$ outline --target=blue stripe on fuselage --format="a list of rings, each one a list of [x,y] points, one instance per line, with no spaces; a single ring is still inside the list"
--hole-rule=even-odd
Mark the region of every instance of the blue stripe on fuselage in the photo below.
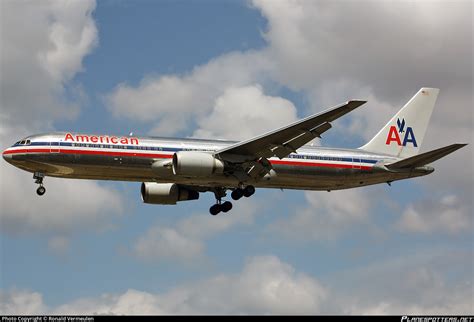
[[[187,149],[180,148],[159,147],[155,146],[119,145],[100,143],[102,144],[90,143],[79,143],[61,142],[60,146],[78,147],[101,148],[117,148],[129,150],[152,151],[173,152],[177,152],[182,151]],[[306,154],[295,154],[293,153],[288,156],[288,158],[293,159],[312,160],[329,161],[354,162],[354,158],[350,157],[337,157],[320,155]],[[47,148],[51,146],[58,146],[60,142],[32,142],[28,145],[15,144],[11,147],[21,146],[23,147],[34,146],[44,146]],[[364,163],[375,164],[380,160],[360,159],[360,163]],[[76,146],[73,144],[80,144],[83,146]],[[200,150],[203,151],[212,151],[210,150]],[[357,157],[356,160],[359,160]]]

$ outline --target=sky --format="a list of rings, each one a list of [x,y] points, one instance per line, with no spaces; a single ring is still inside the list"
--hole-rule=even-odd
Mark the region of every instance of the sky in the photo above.
[[[441,90],[421,151],[456,143],[470,143],[466,147],[433,164],[437,170],[430,176],[351,190],[326,192],[258,190],[254,196],[235,203],[230,213],[213,217],[207,211],[214,200],[211,194],[203,194],[199,201],[183,202],[173,207],[142,204],[137,183],[89,181],[45,178],[46,194],[39,198],[31,175],[0,161],[0,314],[467,314],[474,314],[473,163],[473,6],[471,1],[266,1],[262,0],[148,1],[19,1],[1,0],[0,143],[2,150],[29,134],[58,130],[92,133],[150,135],[244,140],[351,99],[367,99],[368,103],[335,123],[317,144],[334,147],[357,148],[369,140],[421,87],[437,87]]]

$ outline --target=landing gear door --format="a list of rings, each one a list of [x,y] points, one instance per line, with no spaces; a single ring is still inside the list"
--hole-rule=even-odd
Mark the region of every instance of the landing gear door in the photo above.
[[[53,153],[59,153],[60,151],[60,141],[51,141],[50,144],[50,152]]]

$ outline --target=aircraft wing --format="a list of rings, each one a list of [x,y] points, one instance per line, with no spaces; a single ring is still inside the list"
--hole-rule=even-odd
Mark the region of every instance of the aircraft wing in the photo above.
[[[350,101],[322,112],[295,122],[289,125],[245,141],[242,141],[216,152],[220,158],[233,162],[241,162],[254,161],[263,158],[268,158],[276,156],[281,159],[287,156],[305,144],[309,142],[331,128],[330,122],[335,120],[367,102],[362,100],[350,100]]]

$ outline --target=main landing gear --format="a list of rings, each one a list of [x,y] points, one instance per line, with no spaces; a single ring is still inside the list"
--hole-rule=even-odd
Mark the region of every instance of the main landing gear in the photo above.
[[[255,188],[253,186],[249,185],[244,188],[238,188],[234,190],[231,194],[232,199],[234,200],[238,200],[242,198],[243,196],[248,197],[252,196],[255,192]]]
[[[217,188],[214,192],[216,199],[216,204],[210,207],[209,212],[214,216],[222,212],[226,213],[232,209],[232,203],[228,201],[222,202],[222,198],[226,196],[226,188]],[[255,192],[255,188],[252,186],[247,186],[244,188],[236,188],[231,194],[232,200],[240,200],[243,196],[248,197],[252,196]]]
[[[210,214],[214,216],[221,212],[227,212],[231,210],[232,208],[232,203],[228,201],[222,202],[222,198],[226,196],[226,189],[224,188],[215,188],[214,192],[216,199],[216,204],[210,207]]]
[[[39,186],[36,191],[36,193],[40,196],[44,195],[46,191],[45,187],[43,185],[44,174],[37,172],[35,172],[33,176],[33,179],[35,179],[35,183],[38,184],[39,184]]]
[[[221,212],[221,211],[226,213],[227,212],[231,210],[232,208],[233,207],[231,202],[227,201],[226,201],[223,203],[220,202],[222,201],[217,200],[216,204],[210,207],[210,211],[211,215],[215,215],[214,216]]]

